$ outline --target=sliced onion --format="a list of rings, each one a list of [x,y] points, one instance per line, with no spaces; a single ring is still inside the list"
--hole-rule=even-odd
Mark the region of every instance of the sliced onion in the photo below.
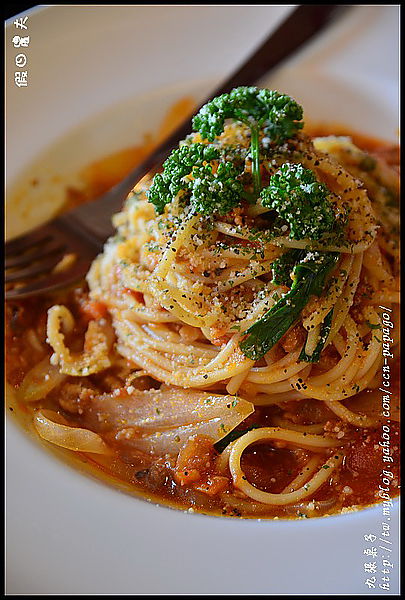
[[[18,390],[19,399],[25,402],[34,402],[43,398],[53,389],[65,380],[67,375],[60,373],[59,367],[51,365],[49,361],[49,357],[46,357],[28,372],[25,376]]]
[[[41,409],[37,411],[34,417],[34,425],[36,430],[40,437],[53,444],[71,450],[99,454],[109,454],[111,451],[99,435],[86,429],[72,427],[60,422],[65,420],[54,411],[46,410]]]
[[[131,395],[125,394],[118,396],[106,394],[93,398],[89,407],[84,407],[83,420],[93,431],[106,432],[116,431],[116,439],[145,452],[156,454],[177,454],[184,443],[192,436],[197,434],[211,437],[214,444],[225,436],[255,410],[253,404],[239,397],[178,388],[163,390],[134,391]]]

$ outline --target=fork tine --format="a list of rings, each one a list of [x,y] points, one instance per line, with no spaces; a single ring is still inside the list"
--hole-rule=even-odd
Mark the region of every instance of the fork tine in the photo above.
[[[50,240],[50,243],[46,243],[44,248],[38,250],[38,246],[34,246],[29,253],[29,251],[9,257],[6,257],[5,262],[5,269],[20,267],[32,263],[52,254],[57,254],[60,256],[66,249],[66,245],[54,240]],[[36,247],[37,251],[35,252]]]
[[[37,275],[48,272],[60,261],[60,254],[52,257],[45,260],[38,264],[24,269],[13,271],[10,273],[6,273],[5,282],[9,283],[20,280],[29,279]]]
[[[67,272],[62,272],[48,276],[48,275],[28,284],[23,287],[13,288],[6,291],[6,300],[20,299],[34,295],[48,293],[66,286],[68,286],[81,279],[87,273],[90,263],[86,261],[79,261],[78,264]]]
[[[32,247],[42,244],[47,243],[51,238],[50,233],[42,228],[33,231],[6,242],[5,247],[6,255],[19,254]]]

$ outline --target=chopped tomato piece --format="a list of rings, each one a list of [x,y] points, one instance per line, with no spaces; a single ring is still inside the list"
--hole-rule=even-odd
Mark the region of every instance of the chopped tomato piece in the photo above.
[[[88,300],[84,300],[80,305],[81,310],[84,315],[88,318],[93,320],[97,320],[103,318],[107,315],[107,305],[100,301]]]

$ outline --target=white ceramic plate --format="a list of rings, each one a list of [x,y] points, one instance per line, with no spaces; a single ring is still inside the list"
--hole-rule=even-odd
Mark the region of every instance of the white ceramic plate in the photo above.
[[[370,589],[365,582],[374,575],[365,573],[365,534],[380,535],[384,518],[380,507],[329,518],[289,522],[222,519],[172,510],[134,498],[84,475],[61,462],[30,437],[10,418],[7,423],[7,594],[288,594],[292,595],[381,593],[383,554],[395,565],[390,575],[390,593],[398,594],[398,502],[390,513],[391,552],[379,549],[375,588]],[[28,87],[18,88],[14,82],[15,58],[20,51],[11,44],[14,34],[23,35],[10,20],[6,29],[6,97],[7,215],[11,235],[39,222],[55,209],[64,183],[74,176],[75,170],[102,156],[140,141],[145,130],[152,131],[168,107],[187,93],[199,101],[255,47],[292,7],[280,5],[230,6],[79,6],[43,7],[24,14],[31,44],[23,50],[27,57]],[[399,6],[354,6],[344,20],[336,24],[264,83],[292,95],[303,104],[309,119],[344,123],[358,130],[395,141],[398,134],[398,70]],[[27,181],[35,172],[41,174],[41,195],[26,198]],[[60,182],[51,179],[56,172]]]

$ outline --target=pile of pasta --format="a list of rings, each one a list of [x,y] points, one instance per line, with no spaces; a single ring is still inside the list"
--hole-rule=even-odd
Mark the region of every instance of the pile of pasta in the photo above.
[[[322,402],[339,420],[358,428],[376,427],[380,418],[375,407],[357,406],[354,398],[362,391],[379,387],[383,357],[382,350],[380,306],[388,307],[397,316],[399,297],[399,250],[396,232],[398,210],[388,203],[398,191],[398,172],[376,158],[370,171],[365,155],[348,137],[320,137],[312,140],[300,131],[286,155],[262,162],[263,178],[270,177],[283,161],[303,163],[331,191],[338,207],[350,206],[346,240],[326,247],[310,241],[310,250],[340,253],[322,296],[311,298],[294,327],[259,361],[246,357],[239,346],[247,330],[289,289],[272,281],[272,264],[288,248],[309,249],[309,240],[292,240],[288,235],[266,236],[260,204],[234,209],[231,213],[211,219],[201,214],[186,214],[175,198],[159,216],[146,196],[152,180],[148,175],[130,193],[121,212],[113,217],[117,234],[106,242],[104,251],[94,262],[87,277],[91,299],[105,303],[114,333],[105,330],[105,323],[91,322],[86,335],[85,352],[75,355],[69,353],[63,335],[73,328],[72,315],[66,307],[57,304],[48,313],[48,340],[54,351],[51,361],[58,371],[77,377],[103,372],[116,360],[124,359],[134,372],[146,374],[161,384],[162,393],[197,393],[245,400],[253,408],[276,405],[282,408],[311,398]],[[345,451],[339,439],[325,432],[325,423],[297,424],[281,413],[269,427],[255,427],[228,444],[220,456],[218,471],[231,474],[234,487],[248,499],[263,504],[286,505],[310,497],[344,460]],[[241,456],[249,445],[278,442],[307,451],[310,458],[298,476],[281,493],[273,494],[259,489],[247,481],[241,466]],[[318,364],[299,359],[303,346],[309,354],[319,339],[321,324],[333,308],[333,319]],[[249,137],[241,125],[228,125],[217,144],[249,146]],[[153,397],[159,407],[159,395],[155,389]],[[399,343],[395,328],[393,346]]]

